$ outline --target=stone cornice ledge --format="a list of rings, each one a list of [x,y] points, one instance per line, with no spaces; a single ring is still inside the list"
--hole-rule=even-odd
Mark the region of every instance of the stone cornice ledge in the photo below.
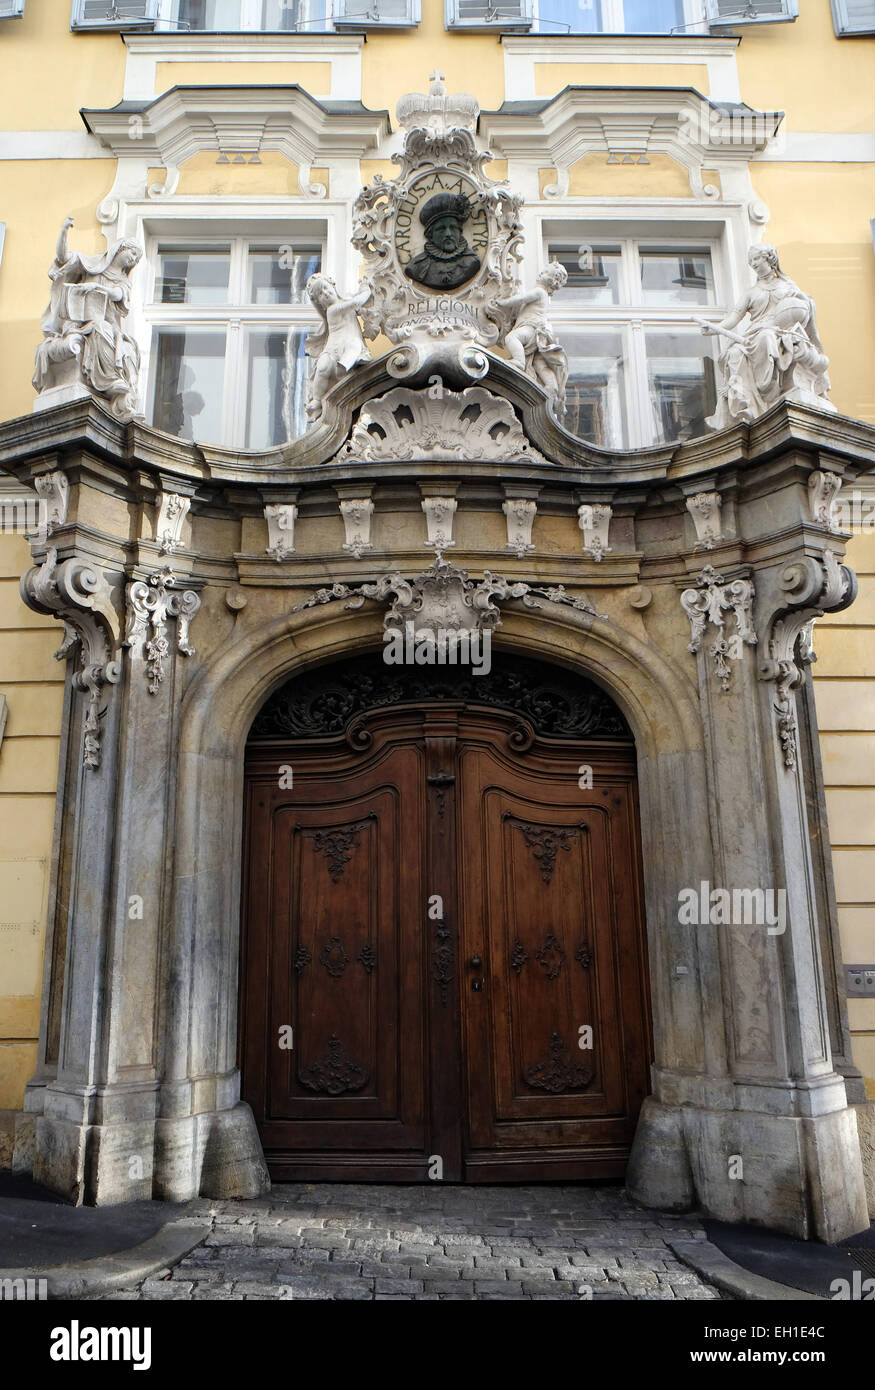
[[[0,423],[0,468],[26,481],[48,455],[61,467],[83,451],[128,471],[148,470],[189,483],[278,487],[335,483],[363,477],[399,480],[413,475],[438,478],[458,473],[460,461],[396,460],[379,464],[330,462],[348,435],[356,408],[397,385],[377,361],[336,388],[327,417],[307,435],[289,445],[258,454],[188,443],[136,421],[123,426],[94,401],[79,401]],[[520,412],[528,438],[550,462],[462,461],[465,478],[504,476],[593,489],[637,487],[651,483],[680,483],[706,475],[714,478],[795,448],[812,456],[815,468],[826,457],[852,479],[875,468],[875,427],[865,422],[782,401],[759,420],[689,442],[628,452],[596,450],[572,436],[547,413],[539,388],[495,358],[483,385],[511,400]]]

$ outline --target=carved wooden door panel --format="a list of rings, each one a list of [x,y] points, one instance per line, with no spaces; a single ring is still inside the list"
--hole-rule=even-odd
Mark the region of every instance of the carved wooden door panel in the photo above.
[[[377,757],[314,745],[251,751],[247,763],[247,872],[242,1004],[244,1015],[242,1066],[245,1095],[255,1112],[272,1175],[276,1178],[367,1176],[386,1179],[422,1176],[426,1138],[421,905],[423,901],[423,753],[415,739],[392,744]]]
[[[639,885],[633,755],[588,744],[567,748],[541,740],[528,753],[508,754],[507,739],[483,727],[471,729],[460,750],[460,821],[467,829],[460,842],[463,1051],[467,1089],[468,1126],[465,1173],[470,1181],[622,1175],[647,1081],[647,1006]],[[593,788],[579,786],[581,763],[592,768]]]
[[[385,669],[364,657],[339,676],[319,673],[259,715],[247,753],[241,1032],[242,1092],[253,1108],[274,1179],[427,1180],[438,1157],[444,1181],[489,1181],[622,1175],[648,1079],[648,1006],[640,886],[634,749],[620,715],[601,693],[559,686],[522,662],[484,679],[429,687],[418,672],[398,674],[387,692]]]

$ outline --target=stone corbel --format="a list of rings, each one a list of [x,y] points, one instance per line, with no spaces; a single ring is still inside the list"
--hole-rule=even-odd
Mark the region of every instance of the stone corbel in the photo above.
[[[696,582],[696,587],[684,590],[681,595],[681,604],[691,623],[691,639],[687,649],[694,654],[699,653],[709,624],[716,629],[716,636],[708,649],[724,694],[730,690],[731,672],[727,659],[742,659],[745,645],[756,645],[757,639],[752,623],[752,610],[754,587],[751,580],[743,578],[728,582],[709,565],[703,569]],[[735,631],[727,636],[724,625],[724,618],[731,613],[734,619]]]
[[[129,648],[132,656],[144,659],[149,693],[155,695],[166,676],[166,660],[170,652],[170,644],[167,634],[167,619],[177,618],[177,651],[184,656],[192,656],[196,651],[189,641],[189,626],[201,605],[200,597],[191,589],[177,590],[177,580],[169,568],[149,574],[148,580],[138,579],[131,582],[127,589],[127,626],[123,645]]]
[[[178,493],[161,491],[156,531],[159,544],[159,554],[168,555],[182,548],[182,528],[191,505],[191,498]]]
[[[721,516],[722,498],[718,491],[702,491],[687,497],[686,507],[694,522],[698,546],[711,550],[715,543],[723,539]]]
[[[427,533],[426,547],[431,548],[439,553],[448,548],[454,547],[456,543],[452,536],[454,516],[458,505],[454,496],[424,496],[421,505],[426,517]]]
[[[112,599],[112,588],[102,571],[75,556],[58,564],[57,549],[50,548],[42,564],[28,570],[21,580],[21,596],[26,605],[35,611],[59,618],[64,624],[64,640],[55,658],[62,661],[78,647],[78,663],[72,678],[74,689],[88,694],[88,705],[84,721],[83,766],[94,771],[100,766],[100,702],[103,686],[118,683],[121,667],[116,652],[120,626]]]
[[[533,523],[537,509],[537,502],[531,498],[509,497],[502,503],[502,510],[506,518],[507,534],[506,549],[513,550],[519,560],[524,558],[527,553],[536,550],[531,538]]]
[[[828,612],[840,612],[852,603],[857,593],[857,577],[849,567],[840,565],[833,551],[825,550],[821,561],[808,555],[785,566],[778,578],[778,585],[784,599],[770,620],[760,648],[759,679],[775,683],[774,707],[777,733],[785,769],[793,771],[797,768],[798,739],[794,692],[802,684],[805,668],[817,659],[812,646],[814,620]]]
[[[612,550],[609,544],[609,531],[613,510],[609,504],[583,503],[577,509],[579,527],[583,534],[583,552],[590,555],[595,562],[600,563],[604,555]]]
[[[176,193],[180,179],[180,168],[175,165],[167,165],[164,170],[165,177],[163,182],[148,184],[146,190],[148,198],[156,200],[168,199]]]
[[[359,560],[364,552],[372,549],[371,536],[371,521],[375,505],[369,496],[361,496],[355,497],[343,496],[338,499],[345,530],[345,541],[341,548]]]
[[[311,182],[311,166],[303,164],[298,166],[298,184],[300,192],[304,197],[312,199],[323,199],[327,197],[328,191],[324,184]]]
[[[555,169],[556,175],[555,181],[544,185],[542,194],[546,198],[558,198],[563,199],[568,196],[570,177],[570,171],[567,166],[557,165]]]
[[[268,528],[268,545],[265,553],[279,563],[295,553],[294,538],[295,522],[298,516],[298,507],[290,502],[282,504],[268,504],[264,506],[264,515]]]
[[[840,475],[831,471],[814,470],[809,476],[808,483],[810,514],[813,522],[824,527],[834,534],[839,533],[840,528],[834,512],[834,504],[842,485],[842,480]]]
[[[69,484],[66,475],[59,469],[34,477],[34,486],[40,500],[40,531],[49,536],[66,522],[69,497]]]

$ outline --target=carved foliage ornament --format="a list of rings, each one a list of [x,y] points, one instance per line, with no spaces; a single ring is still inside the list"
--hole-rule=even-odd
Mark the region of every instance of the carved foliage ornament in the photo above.
[[[292,610],[299,611],[317,605],[343,600],[345,609],[359,609],[366,600],[391,603],[384,621],[384,632],[404,632],[405,621],[413,621],[417,629],[492,630],[502,625],[497,601],[520,599],[527,608],[541,608],[543,599],[566,605],[597,617],[594,607],[586,597],[568,595],[562,585],[543,588],[508,580],[487,570],[479,583],[470,578],[468,573],[445,561],[438,552],[432,566],[418,575],[406,580],[399,572],[387,574],[373,582],[364,582],[350,586],[340,583],[318,591]]]
[[[777,580],[783,600],[772,617],[760,648],[759,679],[773,682],[775,689],[774,707],[776,726],[784,767],[791,772],[797,768],[798,743],[794,693],[804,679],[804,668],[816,659],[812,644],[814,620],[827,612],[841,611],[852,603],[857,593],[856,575],[849,567],[841,565],[833,551],[825,550],[821,560],[808,556],[785,566]]]
[[[149,576],[147,580],[135,580],[127,586],[127,623],[124,645],[130,648],[132,657],[145,658],[145,669],[150,695],[157,693],[166,676],[166,662],[170,652],[170,643],[167,633],[167,622],[171,617],[177,620],[176,650],[182,655],[189,656],[196,654],[189,641],[189,625],[200,607],[201,599],[193,590],[177,588],[178,582],[171,569],[165,568]]]
[[[618,708],[599,687],[577,675],[493,650],[491,671],[475,677],[457,669],[448,674],[437,667],[387,667],[379,654],[368,655],[297,676],[274,693],[256,717],[251,733],[252,738],[328,737],[342,733],[355,718],[371,710],[437,700],[466,700],[515,712],[542,733],[553,737],[631,739],[631,733]]]
[[[75,556],[58,564],[57,549],[50,547],[42,564],[29,569],[21,580],[21,599],[35,611],[63,620],[65,637],[55,659],[64,660],[73,650],[78,649],[78,663],[73,676],[73,686],[89,696],[84,722],[83,765],[90,770],[100,766],[100,700],[103,687],[117,683],[121,673],[120,661],[115,656],[120,624],[112,600],[112,588],[102,571]]]
[[[592,1081],[595,1073],[593,1064],[573,1063],[563,1038],[557,1031],[553,1031],[547,1059],[524,1068],[524,1080],[528,1086],[555,1094],[586,1089]]]
[[[753,582],[743,578],[728,582],[709,565],[704,568],[697,581],[697,587],[684,590],[681,596],[681,603],[691,623],[691,639],[687,649],[694,654],[700,651],[708,624],[714,628],[717,634],[709,649],[723,693],[730,691],[731,669],[726,658],[742,658],[744,645],[754,645],[757,639],[752,624]],[[724,627],[725,617],[730,614],[734,618],[735,631],[727,638]]]
[[[369,1078],[365,1068],[348,1058],[337,1035],[333,1034],[328,1038],[326,1055],[310,1065],[301,1067],[298,1073],[299,1084],[312,1091],[333,1096],[362,1090]]]

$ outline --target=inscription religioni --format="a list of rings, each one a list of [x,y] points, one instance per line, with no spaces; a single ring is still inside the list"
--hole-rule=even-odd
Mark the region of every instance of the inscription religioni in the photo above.
[[[309,428],[285,445],[260,451],[192,443],[107,411],[107,381],[66,354],[66,312],[46,322],[45,377],[39,411],[0,426],[6,466],[51,497],[51,535],[36,537],[22,591],[29,607],[64,624],[67,685],[40,1053],[16,1131],[17,1166],[77,1202],[258,1194],[272,1178],[427,1181],[429,1155],[441,1155],[445,1180],[479,1182],[621,1177],[643,1205],[769,1225],[801,1237],[840,1240],[868,1225],[856,1107],[866,1100],[849,1048],[810,671],[815,618],[847,608],[857,588],[827,502],[872,464],[873,430],[825,408],[825,367],[805,344],[812,308],[760,250],[749,267],[767,300],[752,329],[732,314],[737,350],[719,368],[728,406],[751,417],[692,440],[629,451],[593,449],[562,427],[567,362],[551,321],[550,293],[561,293],[564,267],[523,263],[521,194],[482,173],[489,154],[476,141],[477,104],[436,83],[397,105],[404,138],[396,180],[373,179],[355,198],[351,242],[363,270],[359,287],[310,278],[319,325],[310,342]],[[408,274],[430,199],[467,199],[438,206],[464,235],[482,214],[488,235],[471,279],[426,299]],[[678,893],[703,883],[786,889],[786,931],[678,921]],[[415,628],[491,635],[489,674],[383,663],[384,633]],[[112,331],[124,335],[129,295],[121,280]],[[132,889],[147,906],[132,938],[126,909]],[[745,1182],[731,1181],[726,1155],[743,1154]],[[276,1047],[279,1026],[293,1028],[294,1048]],[[575,1046],[581,1022],[592,1028],[592,1048]],[[294,768],[294,786],[278,785],[277,766]],[[424,911],[432,894],[445,905],[440,920]]]

